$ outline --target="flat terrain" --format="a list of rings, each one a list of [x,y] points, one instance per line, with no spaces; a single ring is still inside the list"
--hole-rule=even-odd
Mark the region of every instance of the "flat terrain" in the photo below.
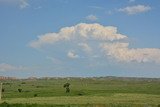
[[[104,78],[55,78],[49,79],[27,80],[12,80],[0,81],[3,82],[3,87],[4,91],[2,94],[1,107],[2,105],[5,107],[5,104],[10,104],[11,107],[14,107],[14,103],[16,107],[18,107],[16,104],[21,104],[19,107],[23,105],[30,104],[28,107],[42,106],[46,107],[59,106],[85,106],[98,106],[105,107],[103,106],[120,107],[133,107],[131,106],[140,107],[153,107],[160,106],[160,79],[153,79],[131,78],[122,78],[108,77]],[[71,91],[70,93],[65,93],[65,88],[64,90],[63,86],[65,82],[71,83],[70,87]],[[22,89],[22,92],[18,92],[18,89]]]

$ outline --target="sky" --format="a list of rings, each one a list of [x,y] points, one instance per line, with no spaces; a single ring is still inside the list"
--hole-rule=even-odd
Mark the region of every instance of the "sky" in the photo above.
[[[0,0],[0,76],[10,76],[22,78],[31,77],[86,77],[109,76],[136,77],[143,77],[160,78],[160,29],[160,1],[158,0]]]

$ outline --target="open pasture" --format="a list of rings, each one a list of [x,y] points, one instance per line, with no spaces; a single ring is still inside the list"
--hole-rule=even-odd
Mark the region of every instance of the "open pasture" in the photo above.
[[[118,107],[120,106],[125,107],[123,106],[131,107],[129,106],[141,107],[139,106],[146,107],[155,106],[155,107],[160,105],[160,80],[158,79],[150,79],[128,78],[119,78],[112,77],[108,78],[58,78],[46,79],[24,80],[14,80],[0,81],[3,82],[3,87],[4,91],[2,94],[2,98],[1,102],[4,107],[4,103],[15,105],[13,104],[22,104],[21,106],[27,104],[25,103],[30,104],[34,106],[40,106],[40,105],[45,107],[48,105],[49,107],[52,106],[68,106],[66,105],[73,106],[114,106]],[[70,93],[66,93],[64,88],[63,86],[66,82],[70,83]],[[23,90],[20,92],[17,90],[19,89]]]

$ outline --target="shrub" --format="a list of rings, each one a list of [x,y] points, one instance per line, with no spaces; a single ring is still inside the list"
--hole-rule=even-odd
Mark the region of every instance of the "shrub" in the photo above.
[[[26,82],[22,82],[21,84],[26,84]]]
[[[3,83],[3,85],[11,85],[11,83],[5,82],[7,83]]]
[[[4,90],[6,89],[2,88],[2,92],[6,91]]]
[[[22,89],[18,89],[18,92],[22,92]]]
[[[2,102],[0,106],[3,107],[9,107],[9,104],[8,103],[4,101],[3,104]]]
[[[70,87],[69,89],[70,83],[66,83],[62,86],[65,88],[66,88],[66,93],[69,93],[70,91]]]
[[[45,86],[36,86],[36,88],[43,88]]]
[[[83,92],[79,92],[78,95],[81,96],[85,95],[85,93]]]
[[[34,97],[37,97],[38,95],[39,94],[34,94]]]

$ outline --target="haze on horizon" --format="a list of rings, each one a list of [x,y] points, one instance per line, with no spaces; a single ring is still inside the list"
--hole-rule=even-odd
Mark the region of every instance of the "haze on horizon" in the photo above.
[[[33,0],[0,0],[0,67],[0,76],[28,77],[32,76],[41,77],[52,76],[65,77],[70,76],[74,77],[105,76],[146,77],[160,77],[160,29],[160,12],[160,0],[140,0],[142,1],[134,0],[86,0]]]

